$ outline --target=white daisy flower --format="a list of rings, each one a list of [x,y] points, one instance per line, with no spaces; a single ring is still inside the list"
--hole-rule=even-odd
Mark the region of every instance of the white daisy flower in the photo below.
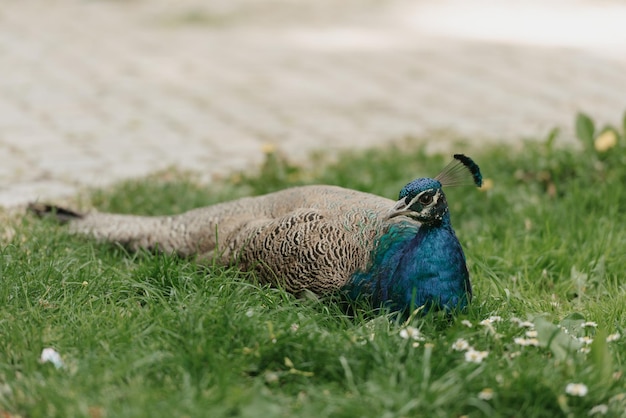
[[[469,320],[465,319],[461,321],[461,325],[462,324],[467,327],[470,328],[474,327],[473,326],[473,325]]]
[[[490,316],[490,317],[479,322],[479,324],[484,326],[488,326],[496,322],[500,322],[502,320],[500,316]]]
[[[411,339],[417,341],[423,341],[424,339],[419,329],[416,328],[411,326],[402,329],[399,333],[400,337],[404,339]]]
[[[611,334],[606,337],[606,341],[609,342],[617,341],[622,336],[618,333],[613,333],[615,334]]]
[[[592,321],[587,321],[582,324],[583,329],[585,327],[590,327],[595,328],[597,327],[597,323]]]
[[[537,338],[526,338],[516,337],[518,338],[514,338],[514,343],[515,343],[522,346],[539,346],[539,342]]]
[[[465,353],[465,359],[466,361],[478,364],[482,362],[488,355],[489,353],[486,351],[478,351],[472,348],[469,348]]]
[[[492,388],[485,388],[480,392],[478,394],[478,398],[482,400],[491,400],[494,396],[494,392]]]
[[[566,385],[565,391],[568,395],[582,397],[586,396],[588,392],[588,388],[585,384],[581,383],[570,383]]]
[[[463,351],[467,350],[471,348],[469,344],[465,339],[461,338],[458,338],[452,345],[452,349],[456,351]]]

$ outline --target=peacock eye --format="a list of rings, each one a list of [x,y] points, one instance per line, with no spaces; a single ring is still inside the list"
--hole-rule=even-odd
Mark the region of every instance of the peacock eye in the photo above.
[[[432,203],[433,201],[433,196],[429,194],[424,194],[418,198],[419,203],[423,205],[428,205]]]

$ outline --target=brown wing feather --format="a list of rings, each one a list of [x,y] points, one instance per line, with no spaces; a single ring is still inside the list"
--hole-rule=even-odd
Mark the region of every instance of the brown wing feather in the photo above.
[[[373,195],[333,186],[303,186],[262,196],[245,198],[197,209],[175,216],[150,217],[101,213],[77,214],[71,212],[70,227],[72,231],[93,236],[100,240],[121,243],[134,250],[153,249],[207,259],[216,257],[222,264],[236,264],[247,270],[257,271],[260,281],[282,286],[296,294],[306,289],[318,294],[341,287],[355,270],[364,268],[368,261],[377,235],[381,233],[385,216],[393,205],[393,201]],[[66,213],[57,209],[57,215]]]

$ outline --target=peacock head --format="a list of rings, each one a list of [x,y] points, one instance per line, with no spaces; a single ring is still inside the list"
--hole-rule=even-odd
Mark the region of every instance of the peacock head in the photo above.
[[[400,192],[397,204],[393,207],[389,217],[404,216],[414,219],[425,225],[431,225],[436,226],[441,224],[448,212],[448,205],[443,191],[441,182],[436,179],[428,178],[419,178],[405,185]]]
[[[443,191],[443,186],[451,186],[472,184],[480,187],[482,183],[482,177],[478,165],[470,158],[462,154],[455,154],[452,162],[435,178],[420,178],[412,181],[403,187],[399,195],[399,199],[392,209],[388,217],[405,216],[416,220],[425,225],[439,226],[448,218],[448,207],[445,195]]]

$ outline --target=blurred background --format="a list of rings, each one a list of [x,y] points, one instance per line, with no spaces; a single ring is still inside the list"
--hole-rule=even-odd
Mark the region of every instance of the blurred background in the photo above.
[[[525,138],[543,139],[554,126],[562,129],[558,139],[566,145],[573,135],[575,113],[583,111],[600,123],[619,124],[626,105],[626,2],[605,0],[555,1],[259,0],[4,0],[0,9],[0,206],[8,207],[70,195],[87,186],[100,186],[172,167],[199,172],[206,181],[258,166],[269,149],[278,149],[292,159],[304,161],[311,152],[362,149],[413,137],[432,150],[451,150],[451,144],[460,137],[477,149],[496,142],[518,144]]]

